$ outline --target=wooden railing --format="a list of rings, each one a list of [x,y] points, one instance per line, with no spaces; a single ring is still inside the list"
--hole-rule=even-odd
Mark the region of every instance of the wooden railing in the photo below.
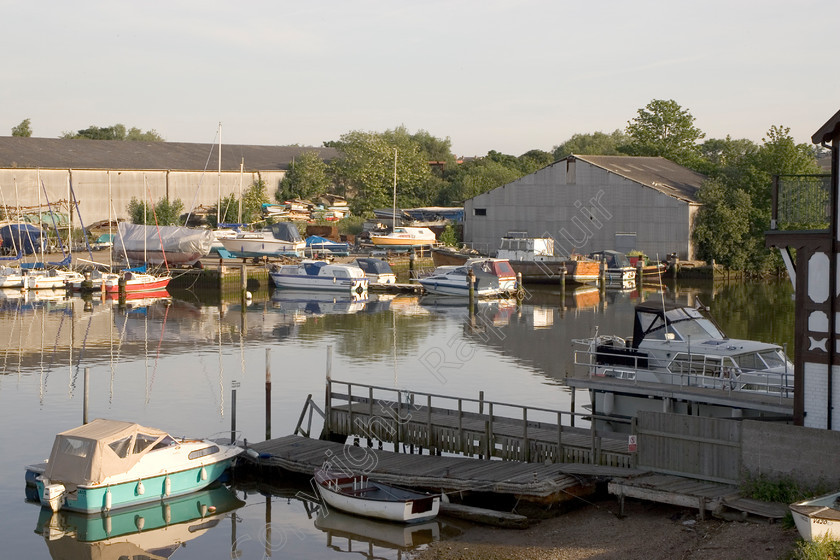
[[[443,452],[507,460],[530,461],[570,462],[621,467],[632,467],[633,454],[628,451],[628,437],[611,433],[600,434],[593,426],[593,415],[496,401],[485,400],[482,392],[477,399],[346,382],[328,379],[324,412],[324,436],[329,437],[358,437],[367,439],[370,446],[375,441],[393,444],[395,451],[419,449],[438,454]],[[307,412],[305,407],[298,428]],[[309,398],[306,403],[314,405]]]

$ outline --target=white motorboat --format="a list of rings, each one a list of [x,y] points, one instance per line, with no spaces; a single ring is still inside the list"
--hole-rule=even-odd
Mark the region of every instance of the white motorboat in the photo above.
[[[46,464],[27,467],[27,471],[44,471],[35,478],[40,503],[55,512],[61,509],[91,513],[100,512],[161,500],[199,490],[216,480],[242,451],[240,447],[199,439],[175,439],[164,431],[141,426],[135,423],[101,419],[96,419],[88,424],[59,433],[56,437],[50,457]]]
[[[494,297],[514,293],[516,289],[516,274],[507,259],[476,258],[467,260],[463,266],[445,266],[437,267],[432,275],[418,280],[427,293],[443,295],[468,296],[469,292],[468,278],[471,270],[475,279],[473,288],[475,297]]]
[[[440,495],[421,493],[376,482],[364,476],[351,475],[319,469],[315,473],[315,481],[320,495],[327,505],[352,514],[398,522],[411,523],[427,521],[437,516],[440,505]]]
[[[614,286],[621,287],[636,280],[636,268],[632,266],[625,254],[618,251],[608,250],[595,252],[590,254],[589,258],[596,261],[602,261],[605,266],[605,279],[608,286]]]
[[[796,528],[804,540],[812,542],[824,539],[835,540],[840,540],[840,491],[825,495],[793,503],[789,505]]]
[[[311,290],[323,290],[362,294],[367,292],[369,282],[362,269],[356,266],[347,264],[333,264],[323,261],[304,260],[298,264],[291,264],[274,266],[270,272],[270,276],[276,288],[285,288]]]
[[[422,227],[404,227],[395,227],[392,232],[385,234],[370,234],[371,243],[376,246],[397,249],[404,249],[416,247],[421,247],[434,245],[437,241],[434,232],[428,228]]]
[[[232,237],[217,239],[231,255],[242,258],[257,257],[304,256],[306,245],[294,223],[282,222],[267,227],[257,232],[241,232]]]
[[[23,270],[18,267],[13,267],[3,266],[0,270],[0,288],[24,288],[26,284],[26,278]]]
[[[694,411],[695,414],[720,416],[761,414],[756,412],[757,397],[738,397],[747,394],[767,397],[768,401],[777,403],[792,400],[794,368],[781,346],[764,342],[729,338],[696,308],[668,303],[649,301],[636,306],[633,336],[630,340],[611,335],[597,335],[591,338],[573,341],[585,349],[575,351],[575,365],[586,368],[590,379],[598,381],[598,388],[590,388],[593,408],[600,414],[630,418],[640,410],[661,410],[664,403],[648,394],[657,386],[670,393],[680,389],[712,391],[714,399],[697,396],[697,402],[710,403]],[[687,402],[673,398],[668,401],[675,412],[689,411]],[[724,396],[731,396],[731,405],[721,402]],[[651,387],[644,392],[640,386]],[[635,394],[627,389],[634,388]]]
[[[353,263],[362,269],[369,280],[370,284],[396,284],[396,277],[387,261],[377,258],[366,258],[357,258]]]

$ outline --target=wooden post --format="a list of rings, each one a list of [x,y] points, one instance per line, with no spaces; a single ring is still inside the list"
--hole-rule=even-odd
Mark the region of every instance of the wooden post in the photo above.
[[[565,266],[562,266],[560,270],[560,276],[561,292],[563,299],[563,305],[565,305],[565,298],[566,282],[567,270]]]
[[[125,275],[121,274],[118,280],[118,303],[121,307],[125,306],[126,302],[126,282]]]
[[[462,399],[458,398],[458,443],[457,450],[465,454],[466,451],[463,440],[463,436],[462,415],[463,414],[462,407]]]
[[[528,422],[527,407],[523,406],[523,459],[526,463],[530,461],[530,445],[528,439]]]
[[[606,286],[606,261],[602,259],[600,262],[599,269],[600,286],[601,290],[604,290]]]
[[[560,463],[564,462],[564,456],[562,442],[562,414],[559,410],[557,413],[557,446],[556,461],[554,462]],[[574,416],[572,413],[572,421],[574,420]]]
[[[474,312],[475,292],[475,277],[474,273],[472,269],[469,269],[467,276],[468,289],[469,297],[469,306],[471,316]]]
[[[484,402],[484,391],[482,390],[480,391],[479,392],[479,414],[483,414]]]
[[[331,435],[331,371],[332,351],[332,346],[328,344],[327,349],[326,378],[325,393],[325,412],[324,427],[325,437],[329,438]]]
[[[270,357],[271,349],[266,347],[265,352],[265,439],[270,441],[271,437],[271,369],[270,364],[271,362]]]
[[[236,430],[236,418],[237,412],[236,399],[238,382],[235,381],[231,383],[232,387],[231,394],[231,430],[230,443],[233,444],[236,440],[235,434]]]
[[[414,249],[411,249],[409,256],[409,280],[413,279],[414,277],[416,253]]]

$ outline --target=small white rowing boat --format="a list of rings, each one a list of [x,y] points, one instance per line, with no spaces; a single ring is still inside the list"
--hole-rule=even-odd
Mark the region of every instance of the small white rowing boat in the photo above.
[[[794,503],[789,506],[797,529],[804,540],[813,542],[825,538],[832,540],[840,540],[840,491],[826,495]]]
[[[413,523],[430,520],[438,515],[441,495],[422,493],[392,486],[361,476],[350,475],[319,469],[315,471],[315,479],[318,490],[322,498],[327,505],[353,514],[399,522]]]

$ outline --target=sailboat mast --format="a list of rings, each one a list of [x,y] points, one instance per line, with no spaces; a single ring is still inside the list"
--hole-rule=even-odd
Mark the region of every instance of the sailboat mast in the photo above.
[[[396,198],[397,176],[397,147],[394,150],[394,162],[393,185],[393,199],[392,222],[392,233],[396,226]]]
[[[244,170],[244,156],[241,160],[240,170],[239,193],[239,198],[238,217],[237,222],[242,224],[242,186]]]
[[[112,220],[112,186],[111,182],[110,169],[107,173],[108,181],[108,225],[109,241],[112,245],[108,250],[109,260],[109,272],[112,267],[112,257],[113,243]]]
[[[218,188],[217,211],[217,229],[221,220],[221,164],[222,156],[221,152],[222,144],[222,125],[219,121],[218,132],[219,143],[218,150]]]

